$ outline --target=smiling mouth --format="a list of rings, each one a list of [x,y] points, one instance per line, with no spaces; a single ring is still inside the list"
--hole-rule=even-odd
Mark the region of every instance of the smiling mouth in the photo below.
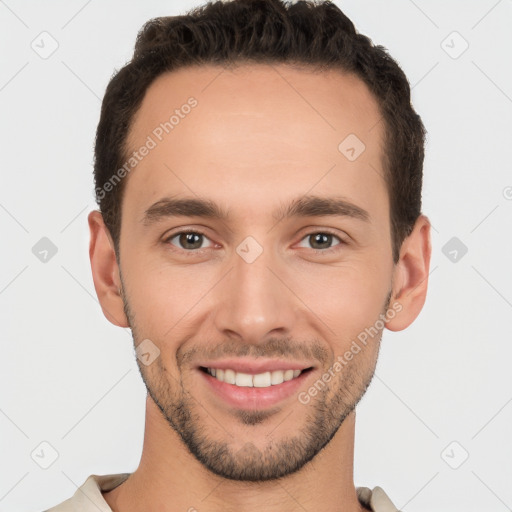
[[[219,381],[239,387],[248,387],[265,388],[282,384],[284,382],[290,381],[297,378],[302,374],[311,371],[312,367],[301,370],[292,370],[294,369],[269,371],[257,374],[252,374],[240,372],[230,369],[221,369],[200,367],[200,370],[208,374]]]

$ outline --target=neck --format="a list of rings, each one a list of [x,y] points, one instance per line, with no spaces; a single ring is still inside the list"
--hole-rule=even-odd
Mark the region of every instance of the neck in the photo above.
[[[353,481],[353,457],[355,422],[355,410],[348,416],[333,438],[323,450],[300,470],[279,480],[260,482],[241,482],[225,479],[210,472],[189,452],[181,439],[169,425],[152,400],[148,395],[146,410],[146,424],[142,457],[138,467],[123,484],[103,495],[113,512],[129,512],[141,510],[158,510],[162,512],[194,511],[207,512],[218,512],[235,511],[254,512],[263,509],[269,512],[291,512],[316,509],[326,512],[360,512],[365,510],[358,501]]]

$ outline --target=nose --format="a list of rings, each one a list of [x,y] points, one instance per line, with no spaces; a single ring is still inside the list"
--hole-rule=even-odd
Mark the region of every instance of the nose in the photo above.
[[[215,326],[222,335],[251,344],[257,344],[265,342],[270,336],[290,336],[293,327],[296,323],[296,315],[299,310],[298,300],[289,288],[290,277],[286,269],[270,251],[263,251],[255,261],[249,263],[237,253],[233,253],[233,267],[217,289],[217,306],[215,318]]]

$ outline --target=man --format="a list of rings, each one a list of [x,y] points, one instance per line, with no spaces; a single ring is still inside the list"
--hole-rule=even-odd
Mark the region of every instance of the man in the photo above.
[[[395,332],[407,328],[422,310],[426,295],[431,248],[428,218],[420,213],[424,134],[422,122],[411,106],[409,85],[403,73],[382,47],[373,46],[332,3],[283,3],[279,0],[238,0],[211,3],[186,15],[152,20],[139,32],[133,59],[113,77],[106,91],[96,138],[95,179],[99,210],[89,213],[91,264],[96,291],[104,313],[111,323],[132,329],[140,371],[148,391],[143,455],[133,474],[91,475],[74,496],[51,511],[227,511],[397,511],[384,490],[353,486],[355,408],[372,380],[384,327]]]

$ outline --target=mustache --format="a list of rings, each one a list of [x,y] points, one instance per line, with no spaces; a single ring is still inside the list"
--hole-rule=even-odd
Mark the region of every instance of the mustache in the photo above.
[[[194,361],[200,356],[207,359],[219,359],[223,357],[237,357],[266,358],[292,358],[310,360],[315,360],[323,364],[327,362],[331,355],[329,350],[318,339],[308,343],[295,341],[290,338],[281,338],[273,337],[264,342],[256,344],[249,344],[242,341],[226,340],[228,341],[212,344],[205,344],[200,347],[193,347],[185,349],[181,346],[176,352],[178,367]]]

